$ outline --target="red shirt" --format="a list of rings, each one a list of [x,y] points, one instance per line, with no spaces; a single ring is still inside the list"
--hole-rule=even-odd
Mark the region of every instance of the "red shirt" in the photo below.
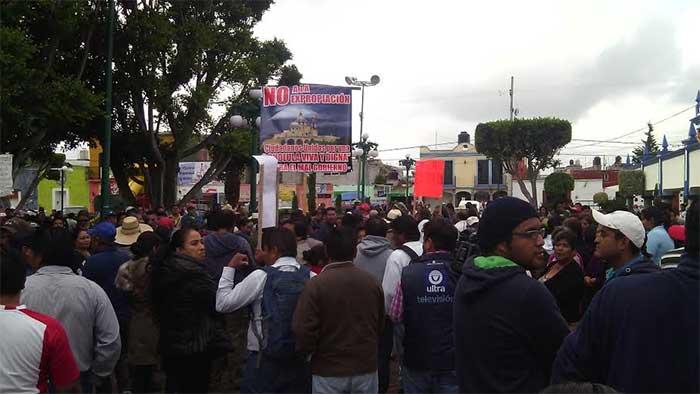
[[[57,387],[67,386],[79,379],[79,371],[69,345],[68,339],[62,326],[58,321],[49,316],[29,310],[24,306],[10,306],[0,305],[0,331],[2,338],[0,345],[0,393],[10,392],[37,393],[44,393],[48,391],[49,380]]]

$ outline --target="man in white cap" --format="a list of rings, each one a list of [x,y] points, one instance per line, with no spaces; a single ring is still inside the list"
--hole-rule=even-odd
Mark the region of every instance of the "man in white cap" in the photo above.
[[[635,393],[642,392],[695,393],[700,392],[700,380],[697,375],[700,368],[700,318],[699,280],[700,276],[700,208],[695,201],[688,211],[686,226],[686,246],[677,268],[644,275],[628,275],[605,285],[596,295],[579,326],[564,341],[553,364],[552,384],[576,381],[598,383],[610,386],[618,392]],[[633,239],[639,242],[638,228],[635,221]],[[630,226],[623,226],[615,215],[616,224],[628,231]],[[614,224],[606,221],[606,226]]]
[[[660,269],[648,259],[643,252],[646,232],[641,220],[633,213],[625,211],[616,211],[609,214],[603,214],[593,209],[593,218],[599,225],[596,232],[595,245],[595,255],[605,261],[611,266],[606,278],[606,283],[618,277],[634,274],[655,272]]]

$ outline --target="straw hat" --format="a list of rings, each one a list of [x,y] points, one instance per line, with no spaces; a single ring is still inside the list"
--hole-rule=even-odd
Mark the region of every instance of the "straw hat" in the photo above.
[[[144,232],[152,232],[153,228],[146,224],[142,224],[138,222],[138,219],[132,216],[128,216],[123,219],[122,226],[117,228],[117,232],[115,240],[116,243],[125,246],[134,244],[137,240],[140,234]]]

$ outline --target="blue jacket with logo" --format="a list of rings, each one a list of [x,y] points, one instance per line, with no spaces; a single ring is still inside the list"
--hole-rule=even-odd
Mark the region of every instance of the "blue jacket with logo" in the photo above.
[[[410,369],[421,371],[449,371],[454,370],[454,354],[455,350],[453,332],[453,299],[457,281],[460,274],[452,269],[453,257],[451,253],[439,252],[425,254],[402,270],[401,286],[403,294],[403,321],[405,329],[404,346],[404,363]]]

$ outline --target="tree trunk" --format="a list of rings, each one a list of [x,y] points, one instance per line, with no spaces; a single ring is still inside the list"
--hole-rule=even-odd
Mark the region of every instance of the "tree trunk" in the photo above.
[[[228,157],[228,158],[223,159],[213,162],[209,168],[202,177],[180,200],[177,205],[181,207],[193,198],[197,193],[201,192],[201,188],[207,184],[213,179],[219,175],[228,165],[232,158]]]
[[[533,201],[533,199],[532,195],[530,192],[522,179],[518,178],[517,177],[517,181],[521,191],[530,204],[534,206],[537,203]]]
[[[536,209],[538,209],[538,203],[537,182],[537,176],[536,174],[533,176],[531,176],[530,181],[532,190],[532,194],[530,202],[532,206]]]
[[[120,157],[119,155],[113,155],[111,160],[110,167],[116,183],[119,189],[120,196],[127,204],[132,206],[136,205],[136,199],[129,186],[129,178],[126,169],[126,165]]]
[[[177,202],[179,161],[174,153],[169,153],[164,157],[165,163],[165,168],[163,172],[163,176],[161,185],[162,195],[162,200],[161,205],[168,207],[175,205]]]
[[[37,171],[32,181],[26,191],[22,196],[20,200],[15,208],[16,210],[22,209],[28,200],[35,192],[39,182],[44,175],[46,171],[46,167],[42,165]]]
[[[226,201],[229,204],[234,207],[239,203],[240,197],[241,171],[237,168],[233,168],[232,169],[230,165],[225,178],[224,185],[224,190]]]

